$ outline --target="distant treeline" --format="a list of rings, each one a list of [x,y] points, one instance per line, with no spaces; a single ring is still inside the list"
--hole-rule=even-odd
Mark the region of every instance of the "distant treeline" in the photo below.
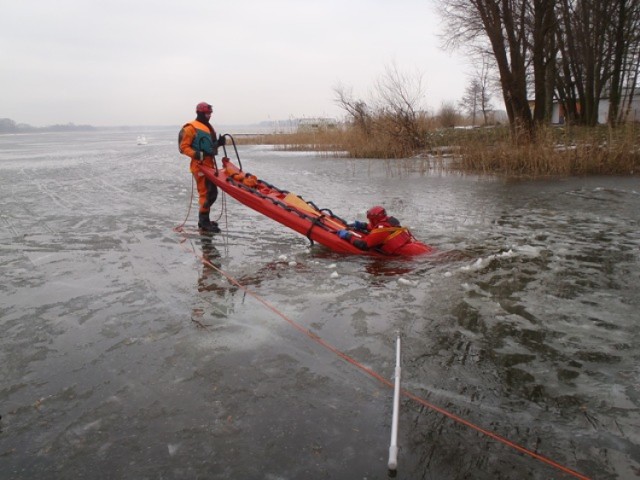
[[[88,125],[76,125],[72,123],[62,125],[58,124],[44,127],[36,127],[26,124],[19,124],[12,120],[7,118],[0,118],[0,134],[15,133],[27,133],[46,132],[69,131],[85,131],[94,130],[95,127]]]

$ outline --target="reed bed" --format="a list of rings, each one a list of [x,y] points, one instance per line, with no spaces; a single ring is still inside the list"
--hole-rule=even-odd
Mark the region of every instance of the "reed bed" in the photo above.
[[[512,143],[507,135],[501,138],[496,133],[489,143],[486,137],[468,137],[459,143],[460,149],[456,152],[455,161],[451,163],[451,168],[467,172],[524,176],[589,175],[597,174],[612,175],[631,175],[640,173],[640,131],[636,126],[630,125],[615,129],[605,127],[591,128],[568,128],[550,127],[539,131],[536,141],[528,145],[517,146]]]
[[[300,129],[296,131],[288,133],[274,133],[245,136],[239,136],[235,139],[237,144],[250,144],[273,145],[277,150],[286,151],[308,151],[329,152],[342,149],[345,142],[344,138],[345,132],[342,128],[334,128],[330,129],[324,129],[310,130]]]
[[[326,155],[387,160],[390,173],[407,167],[393,164],[408,158],[419,158],[421,162],[417,170],[421,172],[436,169],[444,171],[522,176],[587,175],[593,174],[620,175],[632,175],[640,173],[640,126],[631,124],[614,129],[605,126],[593,128],[579,127],[549,127],[538,130],[536,141],[528,145],[513,145],[508,127],[501,126],[482,128],[438,128],[432,123],[426,122],[409,131],[399,130],[396,125],[381,123],[377,125],[371,125],[368,131],[350,125],[325,129],[309,130],[300,130],[290,133],[275,133],[241,138],[237,143],[246,143],[274,145],[275,149],[289,151],[316,151]]]

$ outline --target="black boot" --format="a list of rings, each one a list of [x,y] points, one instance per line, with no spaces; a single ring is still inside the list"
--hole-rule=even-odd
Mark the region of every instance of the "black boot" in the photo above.
[[[219,233],[220,230],[216,222],[211,222],[209,218],[209,214],[200,212],[199,215],[199,219],[198,226],[201,233],[208,234]]]

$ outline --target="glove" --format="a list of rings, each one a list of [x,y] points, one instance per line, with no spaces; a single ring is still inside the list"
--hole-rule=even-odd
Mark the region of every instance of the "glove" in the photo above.
[[[358,221],[354,221],[354,222],[348,225],[348,226],[357,230],[366,230],[367,228],[367,223]]]
[[[339,237],[344,240],[349,240],[350,236],[351,236],[350,232],[347,231],[349,230],[342,229],[337,232]]]
[[[204,154],[202,151],[196,150],[195,151],[193,159],[200,162],[204,160]]]
[[[217,142],[218,146],[222,146],[226,145],[226,139],[223,135],[219,135]]]

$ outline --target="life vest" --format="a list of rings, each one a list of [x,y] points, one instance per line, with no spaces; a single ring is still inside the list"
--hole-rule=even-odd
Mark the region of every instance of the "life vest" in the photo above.
[[[204,124],[196,120],[194,120],[184,125],[184,128],[191,125],[195,130],[195,135],[191,144],[191,146],[194,150],[203,151],[205,156],[212,156],[215,154],[214,149],[214,145],[215,131],[209,131],[209,128]]]
[[[372,248],[378,247],[383,253],[393,254],[402,247],[413,240],[413,237],[407,228],[396,226],[378,226],[370,232],[367,238],[367,244]]]
[[[385,253],[396,253],[398,249],[409,243],[414,239],[412,235],[407,228],[403,227],[391,227],[394,231],[385,239],[381,248]]]

